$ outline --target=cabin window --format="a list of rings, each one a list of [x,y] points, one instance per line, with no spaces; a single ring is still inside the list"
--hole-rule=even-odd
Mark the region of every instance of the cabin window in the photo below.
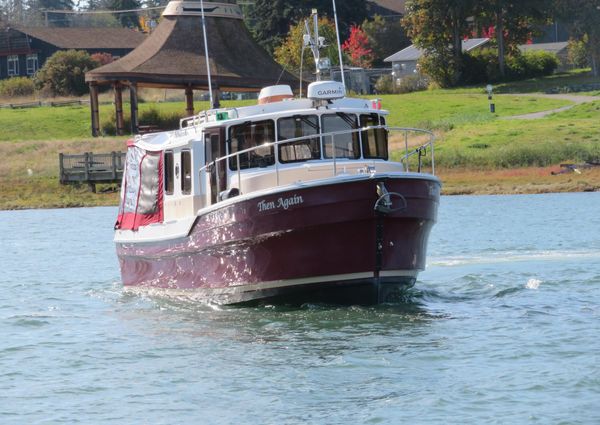
[[[388,137],[387,130],[383,129],[372,129],[361,132],[363,156],[364,158],[375,159],[388,159]],[[381,125],[385,125],[385,118],[378,115],[378,114],[360,115],[361,127],[372,127]]]
[[[335,158],[347,158],[356,159],[360,157],[360,148],[358,132],[351,133],[339,134],[333,137],[335,148]],[[347,131],[358,128],[357,121],[355,114],[340,113],[323,115],[322,120],[323,133],[329,133],[341,131]],[[326,158],[332,158],[334,153],[332,149],[332,136],[325,136],[323,139],[324,150]]]
[[[174,191],[174,160],[172,151],[166,151],[164,154],[164,190],[167,195],[172,195]]]
[[[297,116],[286,118],[278,119],[278,141],[295,138],[305,137],[305,139],[279,145],[278,149],[279,161],[283,163],[288,163],[305,161],[313,159],[320,159],[321,155],[320,148],[320,141],[319,137],[307,137],[308,136],[319,134],[319,127],[318,116],[313,115],[309,116]]]
[[[10,77],[19,75],[19,59],[18,55],[11,55],[7,57],[7,63],[8,67],[7,69],[9,78]]]
[[[191,153],[188,149],[181,152],[181,174],[182,178],[181,183],[181,192],[184,194],[190,194],[192,187],[192,174]]]
[[[30,54],[26,56],[27,75],[29,76],[33,75],[37,72],[38,68],[38,55],[36,54]]]
[[[230,154],[231,154],[251,148],[258,148],[249,152],[239,155],[240,169],[246,169],[256,167],[266,167],[274,164],[274,150],[273,146],[259,147],[268,143],[274,142],[274,122],[270,120],[255,122],[247,122],[236,126],[232,126],[229,130]],[[237,157],[234,156],[229,159],[229,165],[231,170],[237,170]]]

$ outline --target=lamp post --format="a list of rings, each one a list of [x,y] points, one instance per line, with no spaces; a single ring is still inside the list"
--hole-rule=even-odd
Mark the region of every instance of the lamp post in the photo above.
[[[495,113],[495,105],[492,101],[493,93],[493,87],[490,83],[486,86],[486,90],[488,94],[488,98],[490,107],[490,111],[491,113]]]

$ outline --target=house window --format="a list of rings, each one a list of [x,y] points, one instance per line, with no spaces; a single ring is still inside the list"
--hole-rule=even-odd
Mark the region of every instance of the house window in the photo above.
[[[38,55],[36,54],[30,54],[26,56],[27,75],[30,75],[28,76],[34,75],[37,71],[39,67],[38,66]]]
[[[11,55],[7,57],[8,67],[8,76],[10,77],[19,75],[19,59],[17,55]]]

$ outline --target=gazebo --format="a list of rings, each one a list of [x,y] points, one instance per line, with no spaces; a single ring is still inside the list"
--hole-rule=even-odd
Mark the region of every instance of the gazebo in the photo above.
[[[111,84],[114,89],[117,133],[122,135],[124,128],[122,92],[124,88],[129,87],[131,114],[131,133],[138,133],[138,87],[172,88],[185,90],[186,104],[186,114],[194,115],[193,90],[209,90],[200,2],[171,1],[163,12],[161,21],[151,35],[129,54],[113,62],[85,73],[90,89],[92,135],[98,136],[100,127],[98,101],[99,86]],[[233,1],[229,3],[204,2],[204,9],[213,95],[217,99],[220,91],[258,91],[265,86],[279,84],[288,84],[294,87],[298,85],[298,79],[286,72],[272,59],[268,53],[253,40],[244,23],[240,7]]]

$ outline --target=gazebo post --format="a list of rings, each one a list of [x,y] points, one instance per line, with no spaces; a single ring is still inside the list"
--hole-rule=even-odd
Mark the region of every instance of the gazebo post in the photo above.
[[[131,134],[139,134],[138,125],[138,104],[137,87],[137,83],[131,81],[129,86],[130,90],[130,97],[131,119]]]
[[[98,86],[96,82],[90,82],[90,99],[91,117],[91,121],[92,133],[93,137],[99,137],[99,114],[98,91]]]
[[[122,135],[124,131],[124,121],[123,110],[122,93],[123,85],[118,81],[114,83],[115,108],[116,118],[116,129],[117,135]]]
[[[185,89],[186,105],[186,116],[190,116],[194,115],[194,111],[193,90],[191,86],[191,85],[187,85]]]
[[[211,105],[211,108],[216,109],[220,108],[220,95],[221,93],[218,87],[217,88],[213,88],[212,94],[213,100],[213,105]]]

